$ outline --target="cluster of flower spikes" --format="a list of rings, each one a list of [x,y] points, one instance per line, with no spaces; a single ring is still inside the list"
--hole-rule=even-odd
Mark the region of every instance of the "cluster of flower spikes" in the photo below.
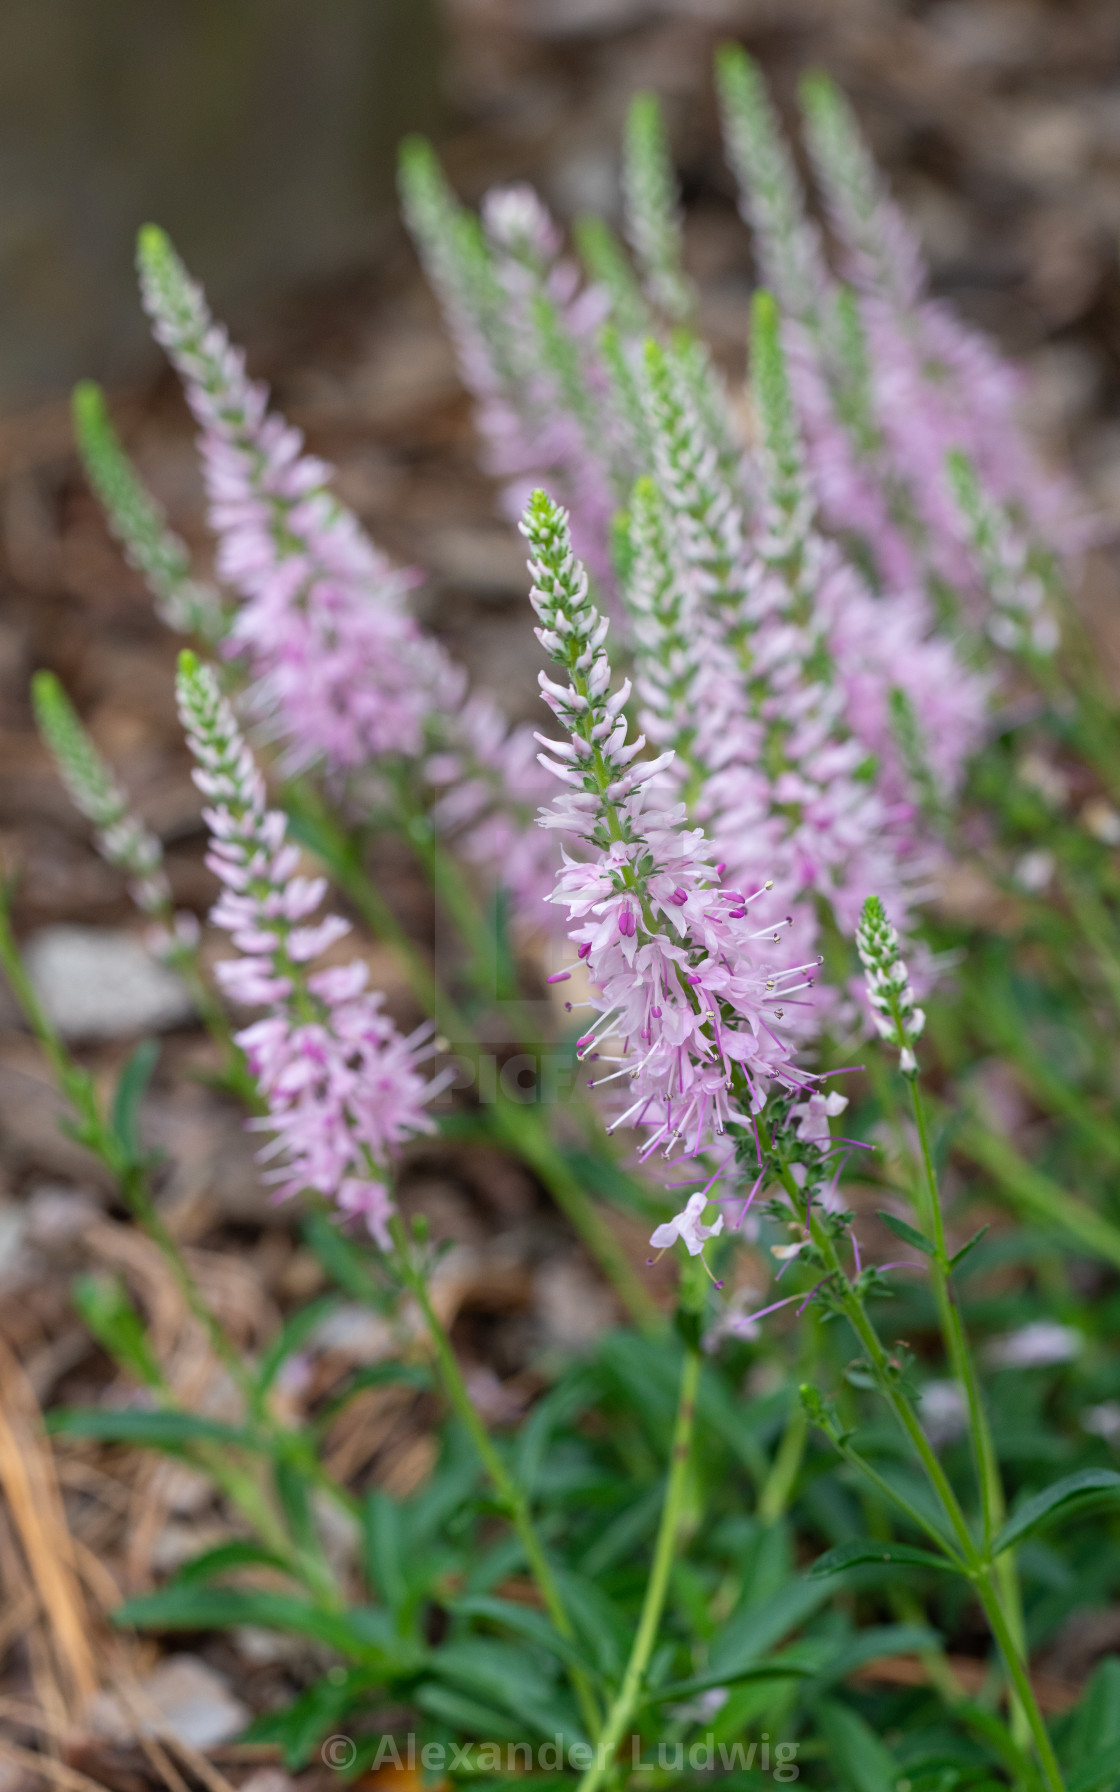
[[[1036,462],[1019,423],[1020,380],[987,341],[925,295],[925,276],[914,235],[890,201],[845,100],[824,76],[809,76],[802,88],[807,142],[853,285],[844,287],[830,272],[793,161],[758,68],[740,46],[726,46],[716,61],[727,150],[765,277],[781,302],[798,400],[812,451],[814,478],[831,527],[857,536],[887,590],[938,578],[960,587],[976,603],[983,595],[946,474],[946,456],[955,449],[969,453],[994,498],[1020,515],[1030,535],[1077,547],[1082,539],[1068,495]]]
[[[609,624],[589,600],[587,573],[572,551],[566,513],[543,492],[535,492],[521,526],[531,549],[532,596],[542,648],[568,674],[564,684],[541,673],[541,695],[568,733],[560,742],[541,735],[543,765],[567,787],[541,818],[543,827],[562,829],[582,843],[585,856],[578,862],[566,853],[553,898],[568,913],[568,931],[591,982],[596,1020],[576,1045],[581,1058],[603,1062],[606,1042],[619,1041],[615,1069],[595,1081],[624,1083],[625,1097],[613,1124],[646,1128],[643,1159],[659,1148],[694,1156],[724,1134],[729,1123],[748,1124],[772,1086],[799,1089],[810,1085],[780,1033],[784,1002],[804,981],[804,968],[782,963],[780,927],[754,928],[743,892],[722,887],[702,830],[687,827],[683,803],[665,803],[660,789],[673,753],[643,759],[644,735],[630,740],[624,712],[630,681],[615,690],[604,644]]]
[[[212,838],[207,864],[224,886],[210,919],[230,933],[240,956],[217,963],[214,974],[230,1000],[268,1011],[236,1035],[268,1111],[250,1124],[274,1135],[260,1156],[281,1161],[268,1177],[277,1184],[277,1199],[313,1190],[347,1216],[360,1217],[383,1249],[389,1246],[390,1165],[406,1140],[433,1129],[425,1107],[443,1084],[426,1080],[419,1066],[433,1053],[431,1022],[404,1037],[382,1009],[380,994],[366,990],[368,968],[362,961],[313,969],[315,961],[348,930],[348,923],[333,914],[315,921],[327,880],[298,875],[299,849],[286,841],[284,815],[267,809],[263,780],[212,670],[184,651],[177,686],[180,716],[197,765],[193,777],[209,803],[204,815]]]
[[[218,548],[218,572],[241,598],[229,632],[228,648],[247,657],[254,678],[253,707],[283,743],[285,766],[296,770],[315,762],[333,774],[351,774],[390,754],[421,760],[437,795],[435,818],[468,860],[500,873],[520,906],[530,912],[548,889],[553,868],[531,821],[544,789],[527,728],[511,730],[492,700],[467,690],[466,676],[409,613],[404,600],[413,577],[395,571],[329,489],[330,468],[304,452],[300,433],[267,408],[267,389],[247,378],[243,362],[163,234],[150,228],[141,234],[139,257],[144,298],[157,335],[183,378],[188,401],[201,427],[201,456]],[[89,462],[95,468],[105,461],[104,442]],[[116,513],[119,530],[129,519]]]
[[[476,400],[476,414],[490,469],[506,480],[506,507],[519,514],[529,487],[542,480],[556,489],[571,509],[574,544],[600,584],[611,582],[611,520],[645,462],[638,378],[642,343],[651,330],[669,330],[693,315],[696,299],[681,266],[682,234],[675,180],[656,99],[639,93],[628,115],[623,174],[627,232],[641,275],[640,284],[623,248],[602,218],[583,219],[575,232],[588,283],[581,287],[576,263],[561,255],[561,234],[538,196],[524,183],[494,189],[484,197],[477,219],[457,203],[429,146],[414,140],[405,146],[400,169],[404,208],[417,248],[442,305],[464,381]],[[742,458],[722,384],[702,343],[688,334],[680,346],[681,363],[726,471],[736,471]]]
[[[881,717],[853,710],[833,641],[845,613],[860,604],[876,607],[831,548],[811,533],[812,509],[797,469],[796,445],[773,359],[776,337],[772,313],[759,304],[755,359],[770,375],[756,378],[765,439],[758,460],[760,509],[752,537],[733,496],[720,482],[716,460],[670,354],[651,343],[647,356],[646,397],[657,479],[636,490],[627,592],[639,618],[639,681],[644,700],[642,723],[678,753],[679,781],[693,813],[704,822],[735,883],[753,894],[769,876],[791,911],[801,958],[816,950],[817,900],[827,901],[842,927],[853,927],[865,892],[882,880],[904,902],[901,854],[910,851],[901,804],[885,799],[855,723],[882,731]],[[668,691],[654,661],[677,668],[677,688]]]
[[[806,624],[816,615],[844,698],[847,727],[877,761],[876,785],[888,804],[911,803],[916,794],[910,761],[896,735],[897,698],[916,729],[923,772],[942,799],[955,793],[984,732],[989,686],[984,676],[959,664],[951,642],[931,631],[927,606],[914,590],[894,593],[887,602],[875,597],[858,571],[818,528],[816,498],[808,475],[803,437],[792,398],[777,309],[769,294],[761,291],[753,303],[751,346],[751,393],[757,431],[760,499],[756,541],[758,555],[784,585],[792,617]]]

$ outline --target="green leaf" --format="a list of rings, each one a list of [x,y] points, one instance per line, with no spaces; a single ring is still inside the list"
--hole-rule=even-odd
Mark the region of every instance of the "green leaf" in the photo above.
[[[367,1496],[363,1512],[364,1557],[369,1579],[395,1614],[399,1612],[407,1599],[408,1583],[404,1565],[403,1534],[400,1504],[383,1489],[374,1488]]]
[[[414,1672],[422,1659],[414,1649],[387,1647],[394,1639],[369,1636],[362,1633],[380,1627],[361,1622],[368,1615],[360,1610],[341,1613],[324,1610],[294,1596],[268,1592],[187,1584],[168,1586],[156,1592],[126,1601],[111,1614],[114,1624],[152,1630],[197,1631],[251,1625],[309,1637],[333,1647],[339,1653],[379,1671],[387,1680]]]
[[[454,1732],[492,1740],[518,1741],[522,1739],[525,1726],[509,1716],[438,1683],[428,1682],[421,1685],[415,1693],[415,1702],[423,1710],[449,1726]]]
[[[310,1302],[295,1313],[283,1326],[262,1357],[257,1369],[257,1385],[263,1393],[269,1389],[286,1360],[301,1348],[319,1323],[338,1307],[339,1301],[336,1295],[326,1295]]]
[[[137,1125],[140,1105],[157,1063],[160,1047],[157,1041],[147,1040],[140,1043],[124,1065],[118,1081],[111,1112],[112,1129],[130,1162],[135,1164],[142,1160],[143,1154],[138,1135]]]
[[[828,1748],[829,1765],[848,1792],[894,1792],[901,1770],[868,1724],[852,1708],[830,1700],[823,1700],[818,1707],[817,1718]]]
[[[979,1228],[965,1244],[949,1259],[949,1268],[951,1272],[956,1270],[965,1260],[982,1240],[990,1229],[989,1225],[985,1224]]]
[[[668,1700],[683,1700],[716,1687],[741,1686],[772,1680],[811,1680],[818,1677],[826,1663],[827,1645],[823,1649],[819,1638],[795,1643],[785,1650],[759,1658],[737,1670],[729,1672],[725,1669],[707,1671],[684,1680],[664,1684],[648,1694],[645,1703],[650,1704],[663,1703]]]
[[[935,1246],[924,1234],[905,1221],[883,1210],[878,1210],[878,1216],[893,1234],[905,1243],[928,1256],[935,1255]]]
[[[370,1683],[369,1674],[360,1669],[343,1672],[337,1669],[311,1685],[283,1709],[258,1716],[239,1739],[248,1743],[276,1743],[281,1749],[288,1769],[298,1770],[308,1763],[316,1746],[329,1731],[333,1730]]]
[[[526,1725],[545,1738],[568,1727],[573,1718],[570,1707],[555,1685],[556,1673],[553,1661],[544,1661],[536,1649],[498,1641],[475,1634],[443,1644],[431,1657],[431,1676],[456,1694],[461,1694],[504,1713],[525,1733]]]
[[[1110,1655],[1099,1662],[1092,1675],[1074,1714],[1065,1757],[1074,1762],[1087,1760],[1109,1748],[1120,1747],[1120,1657]]]
[[[824,1580],[797,1579],[791,1582],[760,1604],[735,1613],[712,1643],[708,1664],[714,1673],[733,1674],[756,1663],[784,1637],[797,1628],[831,1596],[831,1589]]]
[[[52,1433],[93,1438],[108,1442],[133,1443],[180,1454],[187,1452],[191,1444],[210,1443],[260,1451],[267,1444],[253,1432],[195,1415],[163,1410],[147,1412],[136,1410],[113,1411],[99,1408],[60,1408],[46,1415],[47,1430]]]
[[[1078,1764],[1066,1779],[1067,1792],[1114,1792],[1120,1781],[1120,1742],[1112,1744]]]
[[[379,1304],[380,1289],[360,1250],[339,1228],[319,1213],[312,1213],[304,1220],[302,1228],[305,1241],[328,1275],[351,1298],[363,1304]]]
[[[133,1304],[120,1277],[87,1274],[76,1277],[72,1290],[74,1307],[91,1333],[115,1361],[143,1385],[153,1388],[163,1387],[163,1375],[149,1343],[143,1318]]]
[[[1027,1500],[1010,1518],[993,1541],[991,1553],[993,1559],[1044,1524],[1063,1507],[1117,1500],[1120,1496],[1120,1473],[1102,1468],[1091,1468],[1066,1476]]]
[[[261,1546],[245,1540],[232,1540],[207,1550],[180,1565],[174,1574],[171,1584],[175,1586],[203,1584],[222,1573],[244,1566],[269,1566],[285,1572],[289,1571],[289,1565],[280,1557]]]
[[[300,1465],[278,1454],[274,1459],[272,1474],[277,1497],[290,1534],[299,1548],[313,1554],[317,1544],[317,1534],[310,1501],[310,1488],[307,1478]]]
[[[822,1677],[832,1681],[845,1680],[871,1661],[906,1654],[916,1654],[938,1648],[942,1640],[938,1632],[924,1625],[898,1624],[881,1626],[871,1626],[853,1634],[834,1651],[822,1668]]]
[[[850,1568],[869,1564],[907,1566],[937,1569],[943,1571],[954,1571],[954,1564],[931,1551],[907,1544],[860,1539],[834,1547],[818,1558],[808,1571],[807,1579],[814,1580],[837,1574]]]
[[[485,1619],[500,1624],[529,1641],[538,1645],[557,1658],[581,1667],[590,1675],[597,1676],[598,1670],[577,1645],[561,1635],[545,1616],[531,1607],[489,1595],[474,1595],[454,1601],[449,1608],[455,1615]]]

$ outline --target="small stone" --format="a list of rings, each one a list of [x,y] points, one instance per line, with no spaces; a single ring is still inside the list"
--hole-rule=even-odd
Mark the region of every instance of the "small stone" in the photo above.
[[[224,1678],[197,1656],[179,1654],[166,1657],[140,1686],[147,1704],[154,1708],[150,1714],[133,1713],[126,1700],[113,1693],[100,1693],[91,1704],[89,1715],[90,1727],[95,1733],[118,1741],[132,1738],[140,1726],[145,1734],[168,1734],[184,1743],[203,1750],[233,1739],[247,1724],[251,1715],[247,1707],[232,1695]]]
[[[308,1342],[308,1348],[318,1354],[337,1353],[353,1363],[377,1363],[392,1353],[395,1342],[392,1328],[386,1320],[356,1304],[347,1304],[329,1313],[315,1328]]]
[[[25,960],[29,976],[50,1020],[64,1037],[94,1039],[120,1038],[175,1027],[193,1017],[193,1004],[182,981],[152,958],[138,938],[128,932],[65,924],[42,928],[27,944]]]

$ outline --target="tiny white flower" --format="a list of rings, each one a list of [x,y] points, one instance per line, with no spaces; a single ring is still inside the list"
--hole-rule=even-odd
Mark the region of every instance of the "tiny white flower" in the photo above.
[[[678,1240],[685,1244],[690,1256],[700,1254],[707,1239],[723,1232],[724,1218],[721,1212],[713,1225],[705,1225],[701,1219],[707,1204],[707,1196],[699,1191],[690,1197],[684,1210],[656,1228],[650,1237],[650,1244],[657,1249],[666,1249]]]

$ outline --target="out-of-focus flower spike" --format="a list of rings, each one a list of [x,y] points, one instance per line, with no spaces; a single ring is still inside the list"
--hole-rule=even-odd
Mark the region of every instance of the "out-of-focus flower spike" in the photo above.
[[[298,770],[320,759],[334,770],[351,770],[386,752],[416,753],[422,745],[424,724],[445,671],[433,644],[422,637],[404,602],[413,577],[393,568],[330,489],[330,468],[304,451],[302,434],[268,411],[268,389],[248,378],[243,357],[212,317],[202,292],[161,230],[146,226],[139,235],[138,257],[143,297],[157,338],[176,367],[200,429],[200,448],[212,523],[218,538],[218,572],[242,599],[229,634],[230,647],[247,653],[254,676],[253,705],[285,742],[288,765]]]
[[[731,401],[726,384],[706,345],[688,330],[678,329],[673,332],[672,347],[680,373],[687,385],[707,436],[715,448],[721,473],[729,485],[745,500],[749,497],[750,483],[744,453],[744,444],[733,414]]]
[[[123,548],[128,562],[143,575],[153,596],[159,616],[174,631],[195,635],[213,646],[223,637],[229,620],[217,589],[193,576],[188,549],[168,525],[161,507],[145,488],[114,430],[102,390],[92,381],[82,381],[73,390],[73,415],[76,439],[87,477],[106,515],[112,533]]]
[[[752,300],[750,354],[750,390],[759,432],[759,453],[764,514],[761,522],[770,539],[763,550],[766,558],[787,558],[796,553],[810,526],[814,501],[807,480],[800,430],[793,403],[780,331],[779,310],[770,291],[758,290]]]
[[[400,147],[399,186],[405,219],[454,333],[459,354],[478,377],[491,364],[498,377],[511,377],[502,325],[505,302],[479,222],[456,199],[432,146],[421,136],[409,136]]]
[[[167,925],[173,924],[170,889],[163,867],[163,852],[159,839],[132,814],[126,797],[75,712],[57,677],[42,669],[32,677],[32,701],[39,731],[75,807],[93,824],[98,851],[105,860],[128,875],[132,897],[143,912]]]
[[[561,407],[574,420],[582,437],[582,450],[573,457],[579,469],[578,475],[569,475],[576,492],[588,500],[584,508],[589,510],[592,492],[600,494],[605,480],[611,480],[619,497],[624,496],[628,481],[623,468],[602,453],[609,425],[587,376],[585,357],[566,325],[556,304],[544,290],[533,294],[530,310],[538,342],[541,366],[552,378]]]
[[[742,599],[743,518],[741,508],[720,469],[718,451],[707,432],[674,350],[652,340],[645,343],[643,396],[656,480],[677,520],[682,552],[702,580],[704,597],[715,611],[736,611]]]
[[[624,141],[623,184],[627,236],[642,272],[645,289],[650,301],[673,323],[689,321],[695,310],[695,292],[683,269],[683,226],[677,183],[658,100],[654,94],[645,91],[634,96],[628,112]]]
[[[816,70],[803,77],[800,94],[805,119],[807,145],[840,239],[847,247],[857,280],[888,298],[900,310],[912,308],[923,296],[926,279],[920,248],[913,230],[890,198],[878,168],[867,147],[854,114],[845,96],[825,73]]]
[[[762,275],[776,293],[784,312],[810,327],[820,327],[822,303],[831,289],[817,228],[807,216],[803,192],[792,157],[757,63],[737,44],[724,44],[716,54],[716,78],[726,149],[739,186],[741,210],[755,234]]]
[[[622,244],[605,219],[592,215],[586,215],[574,221],[573,234],[578,253],[589,278],[609,295],[611,322],[624,339],[642,338],[649,333],[651,321],[649,309]]]
[[[1072,553],[1083,547],[1087,528],[1070,490],[1039,463],[1020,420],[1021,379],[987,339],[928,296],[928,279],[918,237],[894,200],[863,138],[852,106],[826,75],[807,76],[802,91],[808,145],[851,278],[862,297],[873,358],[872,374],[881,429],[888,446],[889,495],[894,516],[913,531],[929,568],[956,584],[965,576],[953,537],[953,519],[940,474],[945,453],[955,447],[968,451],[993,497],[1022,513],[1031,532]]]
[[[698,680],[701,662],[700,638],[703,626],[672,538],[671,521],[654,479],[644,475],[635,485],[628,518],[629,554],[624,593],[631,619],[636,652],[636,685],[641,706],[640,725],[658,748],[671,747],[678,756],[678,770],[688,775],[682,792],[688,805],[700,794],[695,786],[703,771],[691,758],[697,731]]]
[[[931,765],[929,745],[910,694],[896,685],[889,693],[891,734],[911,790],[924,818],[938,830],[943,827],[946,817],[945,793],[939,786]]]
[[[599,335],[598,347],[609,388],[609,405],[625,437],[626,460],[631,465],[641,467],[649,462],[649,445],[639,371],[640,355],[624,338],[620,330],[612,325],[604,328]]]
[[[987,495],[973,462],[961,451],[952,451],[947,458],[948,477],[990,607],[985,618],[985,629],[992,641],[1004,651],[1017,654],[1050,656],[1058,646],[1059,628],[1051,605],[1047,579],[1056,577],[1055,570],[1038,550],[1032,549],[1006,507]]]
[[[906,1076],[916,1077],[918,1070],[914,1047],[924,1027],[925,1014],[916,1004],[906,965],[901,958],[898,933],[888,920],[881,899],[872,894],[866,898],[856,936],[857,949],[864,969],[868,996],[880,1036],[897,1046],[900,1052],[900,1067]]]

